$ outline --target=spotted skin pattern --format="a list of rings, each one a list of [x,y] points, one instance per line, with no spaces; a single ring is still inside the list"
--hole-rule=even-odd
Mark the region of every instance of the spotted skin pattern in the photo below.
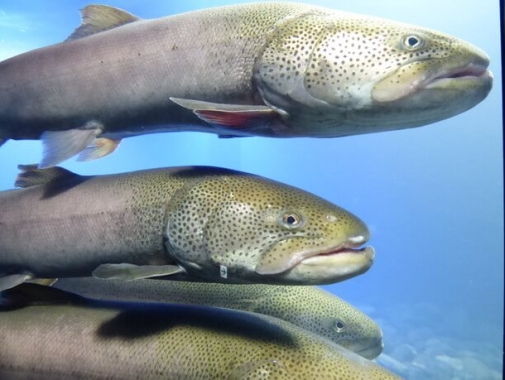
[[[311,379],[398,379],[395,375],[375,364],[329,341],[276,318],[226,309],[184,305],[100,302],[87,300],[63,305],[31,306],[10,311],[0,311],[0,334],[3,346],[9,348],[0,355],[0,377],[10,379],[16,376],[25,378],[50,379],[84,378],[95,379],[247,379],[251,380],[276,379],[306,380]]]
[[[269,315],[286,321],[324,337],[368,359],[375,359],[382,352],[382,332],[379,326],[370,318],[348,303],[336,296],[319,288],[308,286],[281,286],[256,284],[238,285],[191,283],[174,281],[138,280],[130,282],[101,280],[93,278],[65,278],[57,281],[53,287],[99,300],[120,300],[150,302],[163,302],[202,305],[235,309]]]
[[[183,279],[229,283],[322,284],[340,281],[365,272],[373,263],[373,249],[369,247],[363,250],[347,249],[365,244],[369,237],[367,226],[356,216],[325,200],[296,188],[250,174],[225,169],[208,167],[167,168],[111,175],[83,177],[58,167],[47,169],[24,166],[16,185],[27,188],[0,192],[0,276],[24,274],[40,278],[54,278],[88,276],[102,264],[165,265],[179,266],[184,269]]]
[[[50,167],[84,150],[83,160],[98,158],[113,152],[122,138],[155,132],[194,131],[208,132],[226,136],[313,137],[335,137],[416,127],[448,118],[470,109],[486,98],[492,87],[493,77],[488,68],[490,58],[480,49],[460,39],[424,28],[392,21],[303,4],[266,2],[211,8],[150,20],[140,20],[120,10],[104,6],[85,7],[83,30],[93,31],[97,24],[105,23],[96,33],[28,52],[0,62],[0,144],[9,139],[43,139],[45,156],[40,167]],[[131,22],[109,25],[118,12]],[[92,145],[103,149],[86,151],[96,136]],[[79,88],[78,93],[67,89]]]
[[[348,212],[318,197],[308,197],[297,189],[257,177],[235,175],[230,172],[230,176],[202,178],[197,184],[180,189],[168,212],[167,245],[174,258],[179,262],[197,262],[211,271],[220,266],[227,267],[229,279],[245,277],[247,273],[257,271],[258,266],[271,269],[273,274],[283,272],[293,267],[299,260],[294,253],[306,250],[323,250],[332,244],[337,245],[339,241],[344,242],[349,235],[369,234],[361,220],[351,216]],[[327,221],[331,215],[331,222]]]

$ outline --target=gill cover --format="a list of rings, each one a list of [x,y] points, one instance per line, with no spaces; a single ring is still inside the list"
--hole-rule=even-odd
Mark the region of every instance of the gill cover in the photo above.
[[[217,176],[213,178],[209,175],[209,178],[200,179],[196,177],[187,181],[185,185],[176,192],[169,203],[167,210],[166,248],[175,259],[180,264],[186,269],[199,269],[209,261],[208,238],[206,232],[210,217],[216,210],[222,202],[222,197],[226,195],[226,191],[223,191],[223,181]],[[211,169],[208,174],[212,174]]]
[[[324,106],[325,104],[307,93],[305,79],[316,47],[322,37],[332,25],[331,16],[322,14],[314,10],[292,17],[288,17],[280,21],[267,36],[267,41],[264,49],[255,63],[254,72],[255,81],[259,91],[267,104],[277,109],[288,112],[294,106],[293,102],[311,106]]]

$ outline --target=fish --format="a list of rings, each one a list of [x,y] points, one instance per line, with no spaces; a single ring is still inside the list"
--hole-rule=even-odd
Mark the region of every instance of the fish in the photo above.
[[[185,131],[209,132],[224,137],[262,136],[267,137],[337,137],[423,126],[454,116],[473,107],[486,98],[492,87],[493,75],[487,68],[490,60],[484,51],[460,39],[429,29],[393,21],[298,3],[254,3],[211,8],[154,19],[145,20],[120,9],[99,5],[89,5],[82,10],[82,23],[66,41],[24,53],[0,62],[0,145],[8,140],[41,139],[44,153],[38,168],[54,166],[76,155],[81,162],[96,159],[114,152],[123,138],[150,133]]]
[[[326,338],[361,356],[371,360],[379,356],[383,349],[383,336],[381,328],[369,317],[342,299],[322,289],[312,286],[282,286],[258,284],[231,285],[216,283],[205,283],[170,281],[162,281],[150,279],[141,279],[130,282],[97,279],[90,277],[64,278],[57,281],[53,286],[59,289],[93,299],[106,300],[176,303],[220,307],[257,313],[279,318]]]
[[[191,305],[98,301],[64,294],[55,296],[55,302],[51,305],[51,296],[45,295],[35,300],[32,290],[24,294],[22,304],[15,305],[15,293],[20,291],[20,287],[7,290],[14,293],[6,296],[0,309],[0,336],[2,340],[2,353],[0,357],[0,378],[72,379],[77,378],[113,379],[303,379],[399,379],[396,375],[374,363],[332,342],[277,318],[234,310]],[[21,287],[37,285],[23,283]],[[30,307],[30,298],[34,304]]]
[[[188,167],[162,168],[108,175],[82,176],[59,167],[38,170],[36,165],[21,166],[15,185],[22,188],[0,191],[0,291],[32,279],[93,276],[100,278],[128,280],[154,277],[224,283],[260,283],[304,285],[326,284],[344,280],[365,272],[372,265],[375,254],[373,247],[365,245],[371,236],[366,224],[353,214],[313,194],[266,178],[228,169],[212,167]]]

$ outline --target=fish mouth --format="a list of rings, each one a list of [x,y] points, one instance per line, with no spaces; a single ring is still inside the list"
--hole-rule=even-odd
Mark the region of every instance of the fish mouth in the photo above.
[[[350,238],[333,246],[313,247],[307,241],[307,237],[300,236],[282,240],[276,243],[268,252],[264,254],[255,268],[255,272],[261,275],[279,275],[296,278],[306,277],[308,272],[324,281],[319,283],[330,283],[323,279],[328,277],[335,278],[336,273],[345,275],[369,268],[373,261],[375,253],[372,247],[361,247],[368,241],[368,234],[361,234]]]
[[[360,349],[356,350],[354,349],[350,349],[359,355],[367,359],[372,360],[378,357],[382,352],[384,348],[384,344],[383,343],[382,338],[380,339],[375,339],[369,342],[366,342],[369,344],[364,347]]]
[[[274,265],[269,261],[260,262],[255,269],[256,273],[266,277],[275,276],[282,278],[282,282],[286,284],[297,285],[318,285],[331,284],[345,280],[366,272],[372,265],[375,258],[375,250],[372,246],[360,247],[367,239],[363,236],[358,239],[349,241],[324,249],[312,248],[299,252],[288,260],[283,262],[278,262]]]
[[[325,251],[307,255],[300,260],[296,265],[282,275],[286,282],[293,284],[314,285],[318,285],[331,284],[346,280],[364,273],[372,266],[375,258],[375,249],[371,246],[359,248],[345,244]]]
[[[326,248],[321,246],[311,247],[307,244],[307,240],[313,240],[309,237],[301,236],[296,236],[281,240],[274,244],[262,257],[255,269],[256,273],[263,275],[268,275],[277,274],[288,271],[301,264],[310,264],[314,261],[319,260],[327,260],[331,258],[340,257],[348,255],[354,255],[358,256],[367,250],[364,248],[357,248],[364,244],[369,239],[364,235],[358,235],[347,239],[346,241]]]
[[[462,108],[467,109],[484,99],[491,89],[494,75],[487,69],[489,61],[482,59],[451,67],[444,67],[440,64],[433,63],[433,67],[427,73],[420,69],[416,74],[399,76],[398,69],[390,75],[383,78],[375,84],[371,93],[373,101],[385,104],[392,102],[411,101],[414,96],[420,96],[424,105],[434,101],[437,105],[444,104],[448,101],[456,99],[466,105]],[[400,67],[401,72],[415,72],[415,64],[423,61],[409,63]],[[433,100],[432,97],[437,91],[441,94]],[[446,98],[444,94],[449,94]]]
[[[493,78],[491,71],[487,69],[487,66],[475,64],[472,63],[463,67],[453,69],[425,81],[419,86],[424,89],[446,88],[449,84],[452,85],[457,81],[464,82],[470,82],[483,83],[492,82]]]
[[[357,236],[348,238],[346,242],[330,248],[313,252],[308,252],[303,256],[299,263],[310,264],[318,260],[326,260],[331,257],[336,256],[355,255],[374,256],[374,251],[372,247],[361,247],[366,243],[368,238],[362,235]],[[370,258],[373,260],[373,257]]]
[[[324,263],[328,263],[328,259],[341,259],[345,257],[363,256],[367,257],[371,260],[373,260],[375,255],[375,250],[370,246],[360,248],[356,248],[349,244],[345,244],[339,246],[335,248],[312,254],[303,258],[298,264],[315,265]]]

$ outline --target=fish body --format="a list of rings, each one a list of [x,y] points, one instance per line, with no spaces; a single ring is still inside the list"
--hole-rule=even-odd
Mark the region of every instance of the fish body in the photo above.
[[[67,41],[25,53],[0,62],[0,143],[10,139],[43,139],[44,157],[39,167],[51,166],[79,153],[82,160],[96,159],[114,151],[122,138],[147,133],[189,130],[217,133],[222,136],[317,137],[333,137],[421,126],[456,115],[476,105],[486,97],[492,86],[492,75],[487,69],[489,58],[479,49],[463,41],[435,31],[396,22],[297,3],[255,3],[213,8],[144,21],[120,9],[94,5],[84,8],[82,24]]]
[[[369,230],[360,219],[341,208],[316,196],[296,188],[250,174],[220,168],[204,167],[168,168],[100,176],[81,176],[57,167],[42,170],[28,165],[18,177],[16,184],[25,188],[0,192],[0,277],[0,290],[21,283],[30,278],[50,278],[91,276],[129,280],[141,278],[177,275],[203,281],[234,283],[314,284],[329,283],[352,277],[367,270],[372,264],[374,253],[373,247],[359,248],[369,240]]]
[[[62,278],[55,283],[54,287],[94,299],[107,300],[177,303],[229,308],[272,316],[284,320],[328,339],[368,359],[375,359],[382,351],[383,346],[381,329],[373,320],[351,305],[335,295],[313,286],[282,286],[255,284],[239,285],[230,285],[215,283],[205,283],[151,280],[147,279],[128,282],[87,278]]]
[[[38,305],[0,311],[0,340],[2,347],[0,358],[0,378],[73,379],[77,378],[96,379],[300,379],[393,379],[399,378],[374,363],[325,339],[279,319],[258,314],[225,309],[182,305],[105,302],[86,300],[66,301],[62,299],[63,304]]]

